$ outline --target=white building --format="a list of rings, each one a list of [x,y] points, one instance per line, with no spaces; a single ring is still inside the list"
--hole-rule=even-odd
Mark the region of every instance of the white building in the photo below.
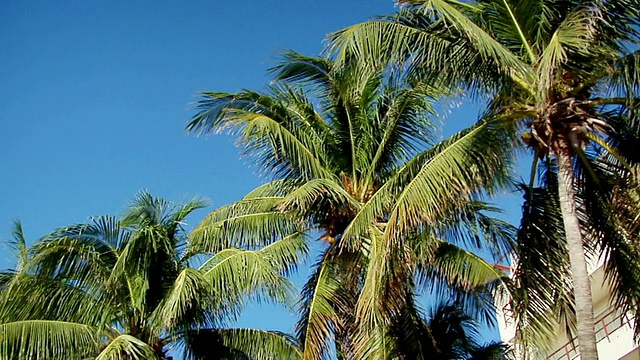
[[[596,335],[598,351],[600,360],[640,360],[640,350],[633,340],[634,319],[611,305],[611,292],[604,280],[604,269],[601,262],[589,264],[589,272],[591,276],[592,292],[596,325]],[[576,338],[570,339],[563,330],[559,330],[558,338],[550,351],[540,358],[547,360],[568,360],[579,359],[579,355]],[[515,335],[515,329],[506,312],[498,312],[498,321],[501,338],[503,342],[511,342]]]

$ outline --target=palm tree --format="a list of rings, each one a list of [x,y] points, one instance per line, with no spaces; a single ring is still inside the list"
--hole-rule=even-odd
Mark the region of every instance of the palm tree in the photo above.
[[[523,310],[516,319],[522,324],[519,336],[522,340],[542,344],[550,337],[549,328],[565,324],[567,334],[575,333],[574,304],[570,279],[569,255],[566,250],[566,243],[557,189],[558,176],[556,164],[548,163],[544,165],[538,187],[521,184],[524,194],[523,216],[515,248],[518,262],[514,272],[511,308]],[[632,159],[637,154],[627,153],[629,142],[639,141],[637,123],[632,123],[637,128],[630,132],[620,127],[614,137],[622,140],[619,154],[633,161],[631,171],[620,164],[619,160],[602,150],[589,154],[589,163],[592,174],[577,173],[575,188],[579,221],[582,229],[586,229],[585,249],[592,259],[606,258],[604,272],[613,288],[613,305],[623,310],[632,312],[636,318],[640,297],[640,250],[636,239],[640,238],[640,228],[637,223],[640,216],[639,187],[636,178],[638,162]]]
[[[410,299],[406,311],[392,329],[392,333],[398,343],[398,359],[417,359],[452,360],[456,359],[477,360],[504,360],[513,358],[513,354],[509,345],[498,342],[482,343],[479,325],[472,314],[466,313],[460,304],[450,300],[438,302],[432,305],[428,316],[424,316],[421,311],[415,304],[415,299]]]
[[[122,220],[107,216],[92,218],[91,222],[59,229],[41,239],[29,250],[22,267],[5,286],[0,297],[0,357],[15,359],[47,359],[54,358],[77,359],[170,359],[169,351],[177,346],[184,346],[186,357],[196,359],[239,358],[238,354],[255,359],[266,359],[275,354],[284,359],[298,357],[296,343],[286,334],[250,329],[225,328],[225,324],[239,313],[247,296],[265,300],[285,301],[292,295],[289,282],[282,276],[304,252],[304,242],[298,237],[292,237],[261,250],[230,248],[212,254],[197,252],[185,234],[182,221],[192,212],[205,204],[197,199],[176,207],[143,191],[139,193]],[[198,268],[190,266],[198,261],[202,263]]]
[[[637,70],[640,54],[634,47],[639,39],[640,3],[636,1],[520,1],[498,0],[463,2],[444,0],[398,1],[406,7],[393,16],[356,25],[333,34],[331,40],[333,49],[340,59],[360,58],[374,67],[386,61],[403,62],[411,72],[431,81],[472,90],[476,94],[487,96],[489,104],[482,121],[498,118],[516,128],[526,128],[522,144],[514,137],[509,141],[515,146],[525,145],[534,152],[534,160],[551,158],[558,167],[558,193],[572,277],[580,352],[584,359],[597,359],[592,305],[582,233],[576,206],[575,175],[578,167],[589,170],[584,154],[588,146],[605,149],[615,156],[616,151],[607,140],[614,131],[610,120],[614,109],[627,117],[637,103],[640,75]]]
[[[199,134],[226,131],[237,134],[244,151],[252,156],[261,172],[270,176],[272,181],[251,192],[243,199],[213,212],[190,234],[196,244],[212,252],[228,246],[263,246],[278,238],[286,237],[301,226],[309,236],[317,233],[325,245],[312,275],[302,291],[301,318],[296,329],[305,359],[321,359],[327,356],[334,338],[339,358],[393,358],[396,353],[389,332],[393,322],[407,305],[405,300],[412,290],[409,285],[414,279],[423,288],[431,284],[434,278],[445,279],[448,285],[470,289],[496,281],[505,275],[480,258],[458,246],[483,247],[483,238],[496,254],[508,247],[510,228],[481,212],[492,208],[478,200],[485,193],[505,184],[508,168],[502,160],[509,149],[492,122],[483,123],[431,146],[434,137],[431,99],[441,91],[423,83],[409,83],[389,73],[356,66],[339,69],[332,61],[288,52],[273,70],[275,78],[267,92],[260,93],[247,90],[237,93],[204,92],[198,104],[199,111],[186,129]],[[487,162],[478,163],[473,160],[488,148]]]

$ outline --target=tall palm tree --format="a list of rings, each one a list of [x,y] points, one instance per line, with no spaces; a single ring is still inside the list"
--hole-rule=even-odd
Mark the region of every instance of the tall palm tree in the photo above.
[[[495,0],[464,2],[445,0],[398,1],[404,8],[393,16],[356,25],[333,34],[331,40],[334,51],[340,59],[357,57],[376,67],[383,61],[402,62],[417,75],[440,83],[472,90],[475,94],[487,95],[489,104],[483,120],[499,118],[512,124],[512,128],[524,128],[523,143],[534,152],[534,159],[552,158],[558,168],[558,194],[571,269],[577,318],[577,329],[581,355],[585,359],[597,359],[592,305],[582,233],[576,207],[575,176],[577,167],[589,168],[583,160],[586,146],[601,147],[615,155],[616,151],[606,140],[614,132],[610,120],[613,108],[628,116],[637,103],[640,75],[637,70],[640,54],[636,49],[639,38],[640,4],[637,0],[607,1],[523,1]],[[522,145],[514,137],[510,142],[515,146]]]
[[[635,142],[639,141],[637,123],[633,133],[619,127],[615,137],[622,140],[619,154],[632,161],[630,169],[625,168],[619,161],[604,150],[590,153],[588,158],[592,174],[577,173],[575,188],[579,223],[586,236],[584,246],[589,256],[595,260],[605,258],[604,271],[609,283],[613,285],[613,305],[637,317],[640,297],[640,251],[637,240],[640,236],[638,221],[640,217],[639,186],[636,178],[638,162],[632,158],[638,154],[628,154],[625,149],[630,149],[628,141]],[[525,200],[522,220],[515,249],[519,260],[514,271],[511,308],[524,311],[515,318],[522,324],[519,339],[541,344],[549,337],[549,318],[558,320],[550,322],[555,327],[565,324],[567,334],[575,333],[574,304],[570,279],[570,269],[557,187],[558,178],[557,165],[548,162],[543,168],[538,187],[521,184]],[[633,136],[623,139],[627,134]]]
[[[238,354],[255,359],[267,359],[276,354],[280,358],[298,358],[296,343],[288,335],[253,329],[234,329],[223,327],[240,312],[247,296],[260,299],[284,301],[292,295],[289,282],[282,276],[304,252],[304,243],[300,237],[292,237],[260,250],[230,248],[211,254],[197,252],[183,231],[184,220],[191,212],[204,206],[203,201],[195,200],[176,206],[142,191],[136,198],[122,220],[107,216],[93,218],[91,222],[59,229],[39,241],[30,249],[21,269],[5,286],[0,297],[0,357],[15,359],[47,359],[54,358],[77,359],[170,359],[169,351],[177,346],[184,346],[186,357],[196,359],[240,358]],[[203,263],[198,267],[191,267],[199,260]]]
[[[188,130],[199,134],[226,131],[237,134],[244,151],[252,156],[261,172],[273,180],[248,194],[244,199],[213,212],[190,234],[197,244],[212,251],[232,245],[261,246],[289,235],[292,229],[302,226],[309,235],[317,233],[325,243],[323,252],[302,292],[302,316],[296,328],[305,359],[325,359],[331,347],[330,339],[335,339],[338,356],[342,358],[393,358],[395,345],[389,334],[393,321],[403,312],[415,275],[420,286],[428,286],[434,278],[447,279],[447,284],[463,288],[472,288],[499,280],[504,274],[476,256],[458,246],[483,247],[483,238],[496,254],[508,246],[509,226],[482,213],[491,208],[477,199],[505,183],[508,168],[502,160],[509,148],[492,122],[485,122],[434,145],[431,98],[439,94],[439,90],[423,83],[408,83],[392,74],[354,65],[340,69],[331,61],[288,52],[273,70],[275,79],[265,93],[246,90],[238,93],[204,92],[198,104],[199,111],[188,126]],[[479,163],[474,161],[488,147],[492,148],[486,162]]]

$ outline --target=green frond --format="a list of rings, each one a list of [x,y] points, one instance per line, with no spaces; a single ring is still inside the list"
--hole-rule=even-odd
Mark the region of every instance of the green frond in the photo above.
[[[487,212],[501,213],[501,210],[481,201],[472,200],[465,203],[461,203],[451,215],[434,223],[428,224],[417,236],[413,242],[420,241],[426,236],[426,241],[430,241],[434,237],[439,238],[452,244],[463,247],[468,250],[480,252],[489,252],[497,261],[513,251],[517,229],[506,221],[490,216]]]
[[[282,200],[277,207],[283,211],[290,209],[296,209],[304,213],[312,210],[314,205],[316,205],[322,201],[326,201],[332,203],[336,208],[343,207],[357,208],[360,204],[344,188],[342,183],[338,183],[333,179],[320,178],[307,181],[297,188],[288,193]]]
[[[276,301],[280,303],[289,304],[293,296],[293,286],[290,281],[280,275],[282,268],[282,263],[274,265],[273,258],[274,250],[265,254],[258,250],[245,250],[229,248],[219,252],[206,261],[199,269],[205,279],[209,282],[213,289],[212,295],[216,301],[212,303],[213,311],[218,312],[223,316],[234,318],[237,313],[243,306],[245,299],[250,298],[259,301]]]
[[[9,283],[0,296],[0,322],[4,323],[14,321],[34,319],[52,319],[89,325],[98,327],[112,320],[118,311],[118,306],[112,297],[112,293],[104,293],[104,289],[88,287],[84,288],[78,287],[64,280],[51,279],[46,277],[26,274],[18,274]],[[100,308],[101,312],[96,312],[95,308]]]
[[[295,91],[285,87],[281,92],[276,87],[274,96],[262,95],[247,91],[238,94],[216,93],[203,93],[204,99],[200,101],[198,106],[201,110],[187,127],[189,131],[201,133],[228,131],[240,133],[240,141],[244,145],[246,152],[254,156],[267,172],[286,177],[297,176],[311,178],[330,174],[325,167],[325,162],[318,156],[322,156],[325,137],[310,125],[310,121],[315,122],[316,115],[308,105],[305,113],[300,114],[299,111],[306,100],[297,98]]]
[[[274,81],[278,81],[301,82],[311,84],[318,84],[325,87],[330,87],[332,78],[331,73],[334,67],[332,62],[326,59],[318,57],[312,57],[306,56],[291,50],[283,51],[277,64],[268,71],[274,75]]]
[[[75,227],[62,229],[49,235],[31,248],[31,258],[25,266],[26,271],[33,272],[46,277],[69,281],[74,281],[81,285],[89,285],[99,283],[110,276],[111,271],[117,261],[118,255],[115,249],[92,234],[83,233],[83,225]],[[79,232],[74,234],[75,229]]]
[[[523,215],[518,235],[516,253],[518,261],[513,272],[513,279],[509,291],[511,298],[510,308],[517,327],[516,339],[519,346],[532,351],[552,342],[556,338],[558,326],[565,325],[570,330],[571,324],[575,324],[572,289],[564,229],[558,203],[555,173],[549,171],[546,175],[546,186],[531,189],[521,184],[524,195]]]
[[[412,88],[405,88],[406,84],[394,84],[383,93],[376,104],[377,114],[364,114],[372,120],[363,120],[368,128],[363,137],[359,142],[358,152],[363,175],[374,188],[386,177],[396,169],[398,164],[406,162],[427,146],[434,138],[433,134],[434,126],[431,120],[434,111],[430,100],[446,91],[423,84],[419,84]]]
[[[423,224],[435,223],[451,215],[465,200],[483,191],[491,193],[493,189],[505,186],[508,175],[511,152],[509,145],[509,124],[497,119],[482,122],[455,135],[417,156],[399,170],[398,175],[387,184],[398,189],[399,193],[390,213],[389,224],[385,231],[385,237],[389,239],[405,236],[413,229],[420,228]]]
[[[149,345],[142,341],[130,335],[123,334],[110,341],[102,351],[98,355],[94,360],[120,360],[124,358],[134,360],[147,360],[158,359],[159,357]]]
[[[286,276],[290,275],[307,257],[309,252],[308,243],[308,239],[306,233],[301,232],[292,234],[270,244],[259,250],[262,255],[268,258],[274,269],[276,271]]]
[[[242,200],[247,200],[257,198],[280,198],[285,195],[289,193],[292,189],[298,186],[298,182],[280,179],[271,181],[259,186],[248,193],[244,196]]]
[[[404,242],[396,239],[389,241],[379,233],[370,241],[369,254],[369,260],[362,288],[356,306],[356,329],[353,348],[357,358],[387,358],[394,345],[387,335],[391,328],[394,319],[401,315],[402,309],[406,306],[407,292],[406,284],[410,282],[414,270],[410,252],[405,246]]]
[[[288,165],[279,165],[273,170],[277,173],[285,173],[291,172],[303,178],[311,178],[323,176],[331,176],[322,160],[318,158],[324,152],[317,140],[300,139],[304,137],[310,137],[312,133],[303,133],[286,127],[276,119],[259,113],[239,111],[233,113],[234,118],[239,122],[246,125],[243,132],[244,142],[250,146],[249,151],[256,152],[264,164],[273,164],[272,160],[279,160]]]
[[[84,359],[96,353],[99,343],[97,330],[89,326],[61,321],[49,320],[25,320],[0,324],[0,357],[7,359],[25,360],[52,359]]]
[[[165,329],[172,331],[177,327],[187,324],[203,322],[204,312],[209,306],[209,302],[213,293],[213,286],[204,276],[199,270],[187,268],[183,270],[175,280],[174,284],[155,311],[150,317],[150,322],[160,330]]]
[[[421,270],[418,274],[423,275],[418,277],[419,282],[428,286],[432,280],[428,273],[435,273],[437,277],[445,279],[448,283],[451,286],[469,291],[495,282],[496,280],[505,279],[507,274],[487,262],[477,255],[444,241],[432,240],[438,243],[435,251],[431,258],[424,259],[419,263]]]
[[[533,73],[531,68],[480,27],[454,6],[457,2],[441,0],[431,0],[425,2],[419,10],[436,14],[442,18],[447,24],[451,24],[456,30],[460,31],[481,55],[486,59],[491,60],[500,68],[502,73],[506,74],[519,84],[529,91],[533,90]]]
[[[585,54],[589,52],[589,48],[593,46],[593,39],[591,35],[594,31],[590,27],[592,24],[592,13],[586,9],[584,11],[580,11],[573,13],[562,21],[553,34],[543,51],[539,60],[537,73],[538,75],[537,89],[538,103],[542,104],[544,101],[548,101],[548,91],[552,87],[552,83],[561,72],[560,68],[567,60],[570,55]]]
[[[146,190],[140,190],[135,196],[129,205],[122,221],[125,226],[133,224],[138,226],[161,225],[159,224],[168,225],[171,220],[172,208],[172,204],[166,200],[152,195]]]
[[[190,331],[187,335],[186,359],[209,359],[213,357],[223,359],[249,359],[262,360],[275,359],[292,360],[301,359],[301,352],[295,339],[289,335],[280,332],[251,329],[243,329],[226,328],[222,329],[205,329]]]
[[[190,233],[190,253],[208,252],[212,253],[230,247],[253,249],[270,244],[278,239],[303,230],[305,224],[292,214],[293,213],[277,210],[284,197],[274,196],[260,197],[249,195],[245,199],[220,207],[205,217],[197,227]]]
[[[629,98],[637,98],[640,91],[640,50],[636,50],[618,59],[614,64],[611,76],[605,79],[605,84],[612,85],[612,90],[624,94]]]
[[[14,220],[12,233],[13,239],[9,244],[15,250],[17,255],[17,259],[16,270],[20,271],[28,261],[29,257],[28,250],[26,244],[26,239],[23,230],[22,223],[18,220]]]
[[[336,277],[330,259],[324,258],[316,264],[315,271],[304,286],[301,296],[302,300],[300,305],[301,311],[300,319],[296,325],[295,333],[300,343],[303,360],[328,359],[330,350],[329,343],[334,335],[334,328],[337,321],[337,309],[344,305],[343,291]]]

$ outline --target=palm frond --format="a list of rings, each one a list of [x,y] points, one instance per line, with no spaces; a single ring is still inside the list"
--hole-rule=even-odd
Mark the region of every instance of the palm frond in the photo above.
[[[640,91],[640,64],[640,50],[636,50],[618,59],[613,66],[613,71],[610,77],[605,78],[604,82],[612,87],[612,90],[624,94],[631,99],[633,98],[637,98]]]
[[[548,101],[548,90],[560,71],[560,66],[566,62],[569,56],[577,54],[582,55],[588,53],[593,44],[593,35],[594,31],[591,27],[593,14],[586,9],[585,10],[572,13],[559,25],[553,34],[541,55],[539,60],[537,73],[538,73],[537,93],[539,104]]]
[[[213,289],[212,296],[217,300],[212,303],[214,313],[220,314],[219,321],[223,321],[225,317],[232,319],[236,316],[242,307],[245,299],[249,297],[258,301],[275,301],[286,304],[290,302],[293,297],[293,286],[290,281],[280,275],[285,258],[275,262],[274,255],[278,253],[272,248],[265,252],[230,248],[221,251],[214,255],[199,268],[202,275],[209,282]],[[281,247],[281,253],[286,257],[292,257],[296,255],[289,254]]]
[[[309,125],[310,120],[315,121],[315,112],[309,113],[312,107],[306,106],[307,111],[300,116],[299,110],[303,104],[308,102],[292,89],[285,87],[283,89],[273,88],[275,95],[269,96],[247,91],[237,94],[203,92],[203,99],[199,101],[198,106],[201,111],[194,116],[192,122],[186,127],[189,131],[200,133],[219,132],[224,131],[241,132],[240,140],[248,153],[254,156],[267,172],[285,177],[301,176],[308,178],[331,175],[326,168],[327,163],[317,156],[324,154],[322,140],[326,138]]]
[[[176,279],[172,287],[154,312],[150,317],[149,322],[158,329],[158,333],[163,329],[176,329],[187,324],[196,324],[204,322],[205,317],[204,313],[210,305],[208,303],[213,295],[213,287],[209,280],[198,270],[189,268],[182,271]]]
[[[145,360],[158,359],[159,357],[149,345],[142,341],[130,335],[123,334],[110,341],[102,351],[98,355],[94,360],[119,360],[125,358],[135,360]]]
[[[533,73],[531,68],[506,48],[483,29],[476,24],[462,12],[456,8],[454,1],[434,0],[424,2],[420,9],[430,14],[433,13],[441,17],[447,24],[451,24],[456,30],[460,31],[483,57],[488,60],[492,60],[501,70],[504,74],[508,75],[527,90],[533,89],[532,83],[533,77]]]
[[[334,67],[332,62],[326,59],[318,57],[312,57],[306,56],[291,50],[283,52],[276,66],[273,67],[268,71],[274,75],[274,81],[300,82],[308,84],[317,84],[327,89],[331,85],[332,77],[331,73]]]
[[[493,283],[497,280],[505,279],[507,274],[493,266],[477,255],[444,241],[432,240],[438,244],[433,254],[419,263],[418,282],[424,286],[430,285],[433,280],[433,274],[447,281],[448,285],[468,291]]]
[[[0,322],[4,323],[14,321],[34,319],[53,319],[63,321],[72,322],[99,327],[113,320],[119,310],[118,306],[112,297],[113,293],[105,293],[102,288],[79,287],[64,280],[52,279],[42,276],[23,274],[18,274],[9,283],[0,296]],[[95,308],[100,308],[101,312],[96,312]]]
[[[417,156],[400,169],[396,178],[389,182],[389,186],[396,187],[400,191],[389,216],[389,224],[385,231],[385,237],[390,239],[408,235],[411,229],[419,228],[425,223],[434,223],[448,216],[460,205],[460,201],[473,196],[482,191],[492,192],[492,190],[506,185],[511,151],[507,145],[510,137],[508,127],[499,119],[482,122],[455,135]]]
[[[290,335],[275,331],[269,331],[253,329],[225,328],[221,329],[205,329],[190,331],[187,336],[186,359],[208,359],[213,357],[223,359],[247,359],[264,360],[276,358],[286,360],[301,359],[301,352],[295,339]]]
[[[315,271],[305,285],[301,294],[302,300],[300,305],[301,311],[300,319],[296,325],[295,333],[301,348],[304,360],[318,359],[327,359],[329,355],[329,342],[333,335],[337,320],[337,308],[343,307],[345,303],[344,294],[334,272],[330,259],[324,258],[316,264]]]
[[[564,325],[570,334],[575,323],[572,286],[569,275],[568,257],[562,219],[560,215],[556,188],[553,184],[557,181],[553,171],[547,173],[547,184],[543,187],[531,189],[523,185],[525,202],[523,206],[523,216],[518,235],[516,251],[518,262],[513,273],[513,281],[510,292],[512,298],[510,306],[518,330],[516,334],[518,344],[525,349],[534,350],[554,339],[559,326]]]
[[[346,207],[356,208],[359,204],[344,188],[342,184],[337,182],[333,179],[327,179],[321,178],[307,181],[297,188],[288,193],[276,207],[285,211],[290,211],[290,209],[295,209],[305,213],[312,209],[321,201],[327,201],[333,203],[335,208]]]
[[[388,336],[393,320],[401,315],[402,310],[405,306],[408,291],[405,285],[409,282],[412,276],[414,266],[410,252],[406,247],[403,241],[396,239],[388,242],[379,231],[370,242],[368,251],[369,261],[359,298],[356,307],[356,316],[357,328],[354,340],[354,350],[357,357],[362,358],[372,357],[379,358],[388,356],[393,346]]]
[[[249,196],[249,197],[231,204],[220,207],[208,215],[190,234],[190,253],[209,252],[213,253],[229,247],[253,249],[270,244],[278,239],[303,230],[305,223],[288,211],[282,211],[277,208],[284,198],[279,196],[269,196],[263,197]]]
[[[96,353],[99,343],[97,329],[81,324],[50,320],[23,320],[25,321],[12,322],[0,324],[0,357],[7,359],[26,360],[50,359],[54,358],[75,359],[83,359]]]
[[[14,220],[12,233],[13,239],[9,244],[16,252],[18,257],[17,259],[16,270],[20,271],[28,261],[29,256],[26,244],[26,239],[23,230],[22,223],[18,220]]]

